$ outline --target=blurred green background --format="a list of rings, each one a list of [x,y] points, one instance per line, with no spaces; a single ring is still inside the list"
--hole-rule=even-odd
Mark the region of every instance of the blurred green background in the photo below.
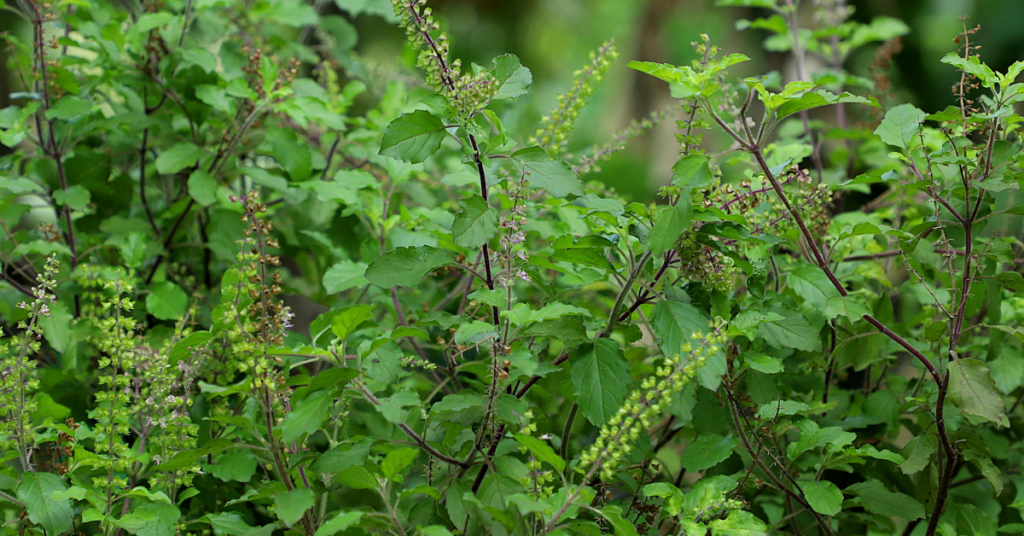
[[[451,36],[452,53],[467,65],[472,62],[489,67],[494,56],[513,52],[534,72],[534,89],[515,115],[505,117],[510,129],[527,138],[534,131],[537,119],[555,106],[556,95],[570,87],[574,71],[585,64],[589,53],[608,39],[614,39],[620,55],[578,123],[569,149],[574,152],[605,141],[616,131],[627,126],[631,120],[672,105],[667,84],[624,67],[631,59],[687,65],[696,56],[691,45],[703,31],[727,53],[742,52],[754,60],[730,69],[732,76],[751,76],[777,69],[787,82],[792,68],[788,54],[765,53],[760,43],[768,35],[764,30],[736,30],[736,20],[766,16],[765,9],[716,7],[713,0],[432,0],[428,2]],[[864,0],[847,2],[855,9],[852,19],[866,22],[879,15],[899,18],[912,27],[888,72],[898,102],[910,102],[927,111],[941,110],[954,101],[950,89],[957,77],[953,68],[938,61],[945,54],[956,49],[953,39],[961,30],[960,16],[966,14],[968,26],[982,25],[975,37],[984,61],[999,71],[1024,56],[1024,0]],[[632,199],[648,200],[669,180],[678,149],[675,121],[666,121],[657,129],[633,141],[628,147],[601,165],[602,171],[594,176]],[[390,14],[389,0],[320,0],[320,13],[346,15],[358,29],[357,53],[382,65],[392,64],[404,53],[404,31],[374,13]],[[863,47],[846,65],[847,71],[866,77],[880,44]],[[0,75],[0,108],[6,106],[7,93],[18,90],[15,77],[5,69]],[[804,0],[801,10],[802,26],[813,26],[814,0]],[[0,13],[0,29],[18,31],[18,18],[6,11]],[[726,148],[719,144],[712,152]],[[413,60],[405,54],[407,65]]]

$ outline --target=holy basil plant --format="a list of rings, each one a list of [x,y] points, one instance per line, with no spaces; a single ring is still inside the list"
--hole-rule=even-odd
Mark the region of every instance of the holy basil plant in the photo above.
[[[943,62],[958,81],[947,108],[930,113],[892,99],[885,71],[846,72],[852,54],[875,54],[883,65],[909,27],[892,18],[855,22],[845,2],[718,1],[758,16],[737,26],[768,32],[767,49],[787,53],[795,75],[731,76],[748,58],[695,35],[696,61],[684,67],[637,60],[627,66],[666,82],[676,103],[586,149],[572,138],[575,122],[605,75],[628,75],[611,40],[596,48],[552,110],[524,131],[534,75],[513,54],[482,65],[462,65],[424,0],[336,1],[339,11],[299,0],[112,2],[18,0],[5,8],[23,19],[24,32],[4,35],[19,89],[0,113],[0,263],[0,503],[4,535],[470,535],[524,536],[987,535],[1024,533],[1024,478],[1020,474],[1024,417],[1024,284],[1020,61],[1001,72],[985,65],[967,25]],[[628,200],[591,176],[624,144],[671,117],[678,127],[678,158],[654,202]],[[359,54],[353,17],[363,14],[403,28],[408,53],[387,65]]]

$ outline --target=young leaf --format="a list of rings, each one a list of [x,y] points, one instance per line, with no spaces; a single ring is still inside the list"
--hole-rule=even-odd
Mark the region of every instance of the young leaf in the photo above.
[[[416,287],[427,273],[437,268],[451,264],[452,260],[448,254],[441,250],[427,246],[397,248],[382,255],[374,260],[367,268],[364,276],[369,282],[387,289],[397,286]]]
[[[583,184],[567,163],[560,159],[552,158],[540,147],[529,147],[513,153],[510,158],[520,164],[521,168],[515,172],[524,172],[531,187],[544,189],[555,198],[563,198],[570,195],[583,196],[585,192]]]
[[[498,90],[492,99],[517,99],[526,93],[533,79],[531,71],[527,68],[522,66],[517,56],[510,54],[505,54],[494,59],[495,68],[491,73],[498,82]]]
[[[463,210],[456,215],[451,229],[453,241],[458,246],[470,249],[477,249],[490,241],[498,231],[498,212],[488,205],[481,196],[475,195],[463,201]]]
[[[725,519],[716,519],[710,522],[709,526],[714,536],[764,536],[768,534],[768,526],[752,513],[742,510],[731,510]]]
[[[988,420],[1002,426],[1009,426],[1002,398],[996,390],[994,382],[986,365],[982,361],[975,359],[961,358],[952,361],[949,365],[949,399],[958,408],[965,413]]]
[[[403,114],[392,122],[385,131],[381,143],[379,154],[399,159],[411,163],[421,163],[437,151],[446,135],[444,123],[434,115],[424,110],[417,110],[410,113]]]
[[[630,378],[629,365],[616,342],[603,338],[583,347],[571,358],[570,371],[570,384],[577,403],[585,417],[594,425],[600,426],[607,422],[619,408],[625,399]]]

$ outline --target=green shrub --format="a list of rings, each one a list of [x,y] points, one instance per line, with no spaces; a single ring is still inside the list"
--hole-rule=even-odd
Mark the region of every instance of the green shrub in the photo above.
[[[883,71],[873,80],[842,70],[853,51],[905,35],[907,27],[893,18],[855,23],[843,1],[815,2],[815,27],[801,29],[793,2],[719,0],[766,15],[739,26],[768,31],[767,49],[791,53],[797,79],[783,84],[778,73],[735,81],[726,69],[748,58],[722,52],[704,35],[694,43],[700,59],[685,67],[634,61],[629,66],[667,82],[679,106],[605,137],[609,142],[580,152],[569,142],[576,119],[609,69],[622,69],[611,41],[597,48],[552,112],[524,133],[504,129],[532,85],[531,71],[510,54],[485,65],[461,65],[423,0],[393,0],[394,14],[371,2],[337,2],[350,13],[382,16],[407,30],[410,65],[383,66],[355,53],[356,30],[347,20],[296,0],[142,2],[142,9],[91,0],[49,4],[20,0],[7,8],[28,20],[25,39],[10,35],[10,68],[23,86],[1,113],[0,197],[3,341],[0,345],[0,498],[5,534],[214,535],[455,534],[533,535],[986,534],[1021,532],[1024,482],[1019,474],[1024,391],[1020,203],[1022,61],[998,74],[979,58],[967,25],[944,62],[961,74],[949,107],[930,115],[908,104],[888,106]],[[679,158],[657,204],[634,202],[585,177],[603,160],[679,108]],[[721,130],[730,146],[713,147],[701,134]],[[828,67],[811,73],[810,56]]]

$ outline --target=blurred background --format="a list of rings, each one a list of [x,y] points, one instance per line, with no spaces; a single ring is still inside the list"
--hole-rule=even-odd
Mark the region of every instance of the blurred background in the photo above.
[[[768,16],[765,9],[714,6],[714,0],[431,0],[427,2],[451,36],[452,54],[468,66],[471,62],[490,67],[492,58],[503,53],[515,53],[533,73],[534,89],[511,120],[506,117],[507,127],[525,138],[534,132],[537,119],[555,107],[556,95],[569,89],[574,72],[587,62],[589,52],[613,38],[620,54],[577,124],[569,149],[576,152],[603,142],[631,121],[673,105],[666,83],[624,67],[631,59],[686,65],[696,57],[692,44],[704,32],[727,53],[742,52],[754,60],[731,68],[730,75],[739,77],[757,75],[773,70],[783,73],[783,82],[792,80],[789,54],[764,52],[762,42],[768,34],[763,30],[736,30],[736,20]],[[878,16],[898,17],[912,28],[889,66],[888,75],[894,89],[891,102],[910,102],[929,112],[941,110],[954,101],[949,89],[958,77],[953,68],[938,61],[944,54],[957,49],[953,39],[961,30],[960,16],[967,16],[968,27],[982,26],[973,39],[981,46],[982,59],[995,69],[1004,70],[1011,62],[1024,58],[1024,0],[849,0],[854,19],[865,23]],[[628,197],[641,201],[653,199],[659,187],[672,178],[670,169],[678,154],[675,123],[671,120],[630,143],[629,147],[601,165],[602,172],[589,176],[603,181]],[[411,64],[403,31],[393,24],[389,0],[328,0],[320,5],[322,15],[345,15],[359,31],[356,53],[385,66],[405,52],[406,64]],[[864,46],[844,67],[853,74],[867,77],[881,44]],[[0,108],[7,107],[7,94],[19,89],[4,60],[0,78]],[[0,31],[19,31],[20,20],[7,10],[0,12]],[[813,0],[803,0],[801,27],[815,26]]]

